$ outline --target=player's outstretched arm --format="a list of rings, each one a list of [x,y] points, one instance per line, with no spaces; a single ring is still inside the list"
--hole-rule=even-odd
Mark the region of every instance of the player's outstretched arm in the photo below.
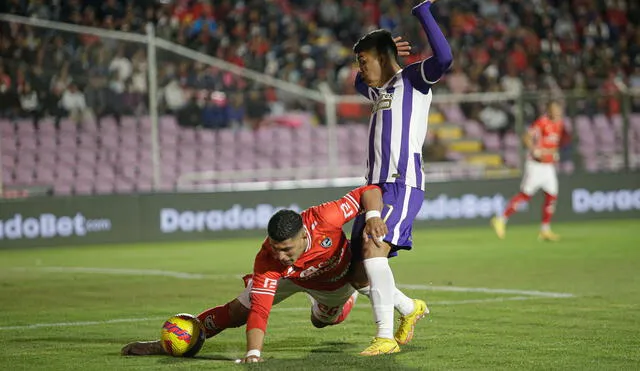
[[[428,40],[433,52],[433,56],[427,59],[421,63],[420,71],[424,81],[429,84],[433,84],[439,80],[448,70],[453,62],[453,58],[450,46],[441,30],[430,11],[431,4],[436,0],[427,0],[414,7],[411,12],[419,21],[427,36]]]

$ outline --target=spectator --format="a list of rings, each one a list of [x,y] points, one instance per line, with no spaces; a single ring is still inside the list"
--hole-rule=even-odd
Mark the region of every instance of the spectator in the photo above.
[[[185,106],[187,102],[187,97],[185,93],[183,88],[179,85],[178,79],[174,78],[164,87],[164,91],[163,95],[166,106],[168,112],[173,113],[177,112]]]
[[[80,124],[87,119],[89,115],[84,94],[79,90],[77,85],[72,82],[68,86],[63,93],[59,104],[60,110],[55,122],[56,127],[59,127],[59,123],[62,116],[67,116],[77,123]]]
[[[227,109],[228,113],[229,126],[235,129],[242,129],[246,127],[245,118],[245,106],[243,94],[239,92],[235,92],[231,95],[230,102]]]
[[[34,127],[38,128],[39,119],[42,113],[42,109],[40,105],[37,92],[32,89],[30,83],[26,82],[19,90],[19,97],[21,112],[21,117],[27,117],[31,118],[34,125]]]
[[[256,130],[260,128],[260,124],[263,118],[269,111],[264,98],[257,89],[254,89],[249,92],[248,97],[246,103],[246,110],[247,120],[251,129]]]

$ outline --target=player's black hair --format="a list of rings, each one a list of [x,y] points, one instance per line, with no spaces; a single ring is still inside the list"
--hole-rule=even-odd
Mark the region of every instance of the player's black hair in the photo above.
[[[301,215],[293,210],[283,209],[275,213],[270,219],[268,225],[268,236],[273,240],[277,242],[282,242],[295,236],[300,232],[303,227],[303,224]]]
[[[357,41],[353,48],[354,53],[357,54],[364,51],[376,50],[379,55],[387,55],[391,57],[396,61],[398,57],[398,51],[392,36],[388,30],[380,29],[369,32]]]

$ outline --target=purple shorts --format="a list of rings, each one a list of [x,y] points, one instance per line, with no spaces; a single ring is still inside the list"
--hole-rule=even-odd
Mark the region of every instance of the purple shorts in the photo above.
[[[389,257],[396,256],[399,249],[410,250],[412,247],[412,225],[414,220],[421,208],[424,200],[424,191],[403,184],[387,183],[379,184],[382,191],[383,203],[382,217],[385,221],[389,231],[384,240],[392,245]],[[362,260],[362,235],[365,224],[365,214],[357,216],[352,227],[351,240],[351,247],[354,259]]]

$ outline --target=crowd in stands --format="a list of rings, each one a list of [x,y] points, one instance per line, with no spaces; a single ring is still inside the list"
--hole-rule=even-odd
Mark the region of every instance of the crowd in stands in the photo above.
[[[417,0],[163,0],[5,0],[0,3],[0,12],[114,30],[143,33],[147,22],[155,23],[157,36],[198,51],[311,89],[327,84],[336,93],[355,94],[352,84],[355,69],[351,46],[361,35],[376,28],[386,28],[412,42],[414,54],[402,62],[410,63],[430,55],[426,38],[409,11]],[[434,6],[434,12],[454,50],[455,62],[452,70],[438,89],[456,93],[514,91],[595,91],[602,95],[615,94],[621,86],[640,87],[640,2],[632,0],[450,0]],[[135,114],[146,111],[148,89],[146,47],[142,44],[118,42],[111,39],[0,22],[0,116],[27,116],[36,122],[43,116],[84,118]],[[158,52],[158,67],[160,106],[163,112],[176,113],[183,125],[203,125],[207,127],[257,127],[264,116],[270,113],[301,109],[323,112],[312,101],[280,92],[197,62],[166,52]],[[513,120],[501,118],[506,108],[498,106],[464,105],[465,114],[499,129]],[[620,111],[618,99],[601,99],[582,107],[612,114]]]

